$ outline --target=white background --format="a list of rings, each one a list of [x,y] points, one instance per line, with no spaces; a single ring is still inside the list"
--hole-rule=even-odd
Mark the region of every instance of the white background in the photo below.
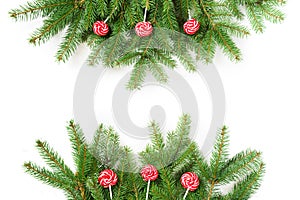
[[[237,41],[243,52],[244,60],[237,64],[232,63],[219,53],[216,56],[215,62],[223,81],[227,99],[225,124],[230,127],[231,137],[231,153],[234,154],[248,147],[261,150],[264,154],[264,159],[267,164],[267,172],[260,190],[252,199],[256,200],[275,199],[297,199],[300,179],[299,148],[300,133],[299,129],[300,117],[300,77],[299,50],[300,42],[299,15],[300,1],[290,1],[284,9],[287,16],[285,22],[280,25],[268,24],[265,33],[259,35],[253,34],[247,39]],[[53,56],[60,41],[59,36],[46,44],[36,48],[27,43],[27,39],[32,30],[41,24],[41,20],[28,23],[16,23],[8,17],[8,10],[24,3],[24,0],[16,0],[14,1],[7,1],[1,5],[0,19],[1,25],[0,38],[1,42],[0,79],[0,125],[1,137],[0,141],[1,155],[0,173],[1,181],[1,199],[64,199],[63,194],[57,190],[42,184],[23,172],[22,165],[23,161],[32,160],[42,163],[34,147],[34,140],[39,139],[47,140],[65,158],[67,163],[72,163],[69,144],[65,129],[66,122],[73,117],[72,101],[73,89],[77,74],[89,51],[84,46],[80,47],[75,56],[66,64],[56,64]]]

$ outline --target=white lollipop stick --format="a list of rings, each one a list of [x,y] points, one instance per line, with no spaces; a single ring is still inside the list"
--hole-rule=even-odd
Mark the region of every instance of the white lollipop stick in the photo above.
[[[193,19],[191,17],[190,9],[188,9],[188,14],[189,20]]]
[[[112,193],[112,189],[110,184],[109,186],[110,198],[112,200],[112,196],[113,198]]]
[[[146,3],[145,11],[144,16],[144,22],[146,22],[146,18],[147,12],[149,5],[149,0],[147,0]]]
[[[116,6],[109,16],[105,19],[104,23],[106,23],[110,18],[114,11],[118,9],[117,8]]]
[[[146,200],[148,200],[149,193],[150,187],[150,180],[148,180],[148,183],[146,196]]]
[[[146,22],[147,9],[146,7],[145,9],[144,18],[144,22]]]
[[[184,198],[183,196],[183,200],[185,200],[188,194],[189,190],[189,188],[188,188],[185,193]]]

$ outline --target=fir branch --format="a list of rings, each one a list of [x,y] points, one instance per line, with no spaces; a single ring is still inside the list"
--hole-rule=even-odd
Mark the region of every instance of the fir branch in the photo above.
[[[94,137],[94,141],[89,145],[89,149],[92,155],[97,159],[98,159],[101,164],[105,167],[113,168],[117,167],[117,164],[119,160],[118,156],[123,154],[123,149],[120,145],[119,137],[112,128],[106,128],[102,125],[100,125]]]
[[[56,55],[58,60],[64,62],[69,59],[80,43],[88,42],[91,47],[92,52],[89,57],[89,61],[91,65],[98,64],[102,60],[106,66],[113,67],[117,67],[131,63],[124,59],[116,63],[114,61],[123,56],[126,48],[126,36],[121,34],[132,29],[136,24],[142,20],[145,6],[147,7],[147,21],[150,21],[156,29],[153,34],[156,36],[155,42],[161,42],[161,50],[168,52],[180,59],[187,70],[192,71],[196,70],[192,63],[187,61],[191,59],[184,59],[188,54],[186,50],[192,50],[198,53],[197,59],[203,60],[210,63],[215,54],[215,50],[217,45],[222,48],[224,53],[233,61],[237,61],[241,60],[241,53],[232,37],[244,37],[249,35],[249,30],[241,24],[245,14],[246,14],[254,32],[261,32],[265,29],[265,20],[275,23],[279,23],[283,21],[284,15],[279,8],[284,5],[284,1],[272,0],[265,1],[259,0],[241,0],[237,1],[225,0],[220,1],[212,0],[148,0],[142,3],[137,0],[128,1],[122,0],[78,0],[72,1],[66,0],[62,1],[58,0],[35,0],[9,12],[10,16],[17,20],[28,20],[40,17],[45,18],[43,26],[35,31],[29,40],[32,44],[40,44],[47,41],[52,37],[67,28],[67,33]],[[182,24],[187,21],[189,9],[193,17],[201,24],[199,31],[194,36],[186,36],[194,43],[198,43],[198,48],[182,47],[181,38],[177,39],[167,34],[161,34],[166,30],[171,30],[172,34],[176,31],[183,33]],[[104,20],[107,19],[111,32],[106,36],[102,37],[96,36],[92,31],[93,23],[97,20]],[[163,66],[157,65],[153,65],[153,72],[155,76],[163,82],[167,79],[163,75]],[[158,64],[163,59],[163,54],[156,57]],[[105,45],[101,43],[107,40],[112,40]],[[140,50],[134,48],[127,52],[139,51]],[[175,47],[169,44],[178,44]]]
[[[202,41],[201,42],[201,47],[202,45],[205,50],[206,50],[205,54],[208,56],[205,56],[205,60],[207,63],[211,62],[212,59],[215,53],[217,44],[213,36],[213,34],[214,34],[212,30],[208,30],[210,31],[207,31]],[[200,50],[199,52],[201,52]]]
[[[212,176],[213,180],[215,180],[222,167],[224,163],[227,158],[228,154],[228,142],[227,127],[224,126],[220,131],[220,132],[217,137],[216,143],[215,143],[210,162],[210,165],[212,169]]]
[[[60,46],[58,51],[56,55],[57,60],[65,62],[75,51],[76,50],[79,43],[80,43],[81,39],[80,31],[79,31],[81,24],[80,25],[81,21],[82,13],[80,12],[79,11],[76,21],[68,28],[67,33],[64,39],[64,40]]]
[[[216,181],[214,180],[213,179],[210,185],[209,192],[208,193],[207,200],[210,200],[212,198],[215,186],[216,186]]]
[[[163,0],[163,6],[162,23],[167,24],[169,29],[173,30],[171,31],[178,30],[178,26],[174,12],[174,9],[173,4],[171,0]],[[160,23],[159,21],[158,23]]]
[[[232,61],[237,61],[241,60],[241,52],[239,48],[238,48],[230,37],[222,28],[218,27],[215,28],[216,32],[214,35],[215,40],[223,50],[223,52],[227,54]]]
[[[179,158],[175,160],[172,164],[172,175],[176,177],[177,176],[179,176],[189,169],[194,168],[195,164],[194,162],[190,162],[195,160],[195,152],[196,152],[198,147],[196,143],[195,142],[191,142],[191,143],[186,149],[180,156]]]
[[[30,162],[25,162],[24,165],[25,171],[29,174],[33,176],[37,179],[41,181],[46,184],[56,188],[65,190],[67,193],[69,195],[75,199],[78,197],[78,194],[69,187],[73,185],[73,183],[68,181],[60,176],[51,172],[48,170],[47,169],[38,167],[37,165]]]
[[[106,47],[103,60],[106,65],[112,67],[113,59],[119,55],[119,50],[120,50],[122,46],[122,42],[124,41],[124,36],[122,32],[123,27],[124,25],[124,21],[122,20],[121,24],[118,25],[118,28],[116,32],[114,30],[113,33],[115,35],[115,39],[113,41],[109,41],[113,44],[107,44]],[[122,11],[120,18],[124,19],[123,18],[123,13]]]
[[[165,194],[163,199],[176,200],[177,198],[174,194],[175,191],[173,190],[174,180],[172,180],[171,176],[171,172],[166,169],[163,162],[159,162],[160,164],[159,169],[159,173],[161,178],[164,183],[162,186],[163,187],[164,187],[166,191],[163,191],[163,194],[162,191],[156,190],[156,193],[159,195]],[[153,191],[155,191],[155,190],[156,189],[152,188]]]
[[[89,37],[88,43],[92,48],[92,52],[89,56],[88,60],[88,64],[92,66],[96,66],[95,65],[100,63],[100,58],[102,51],[105,46],[104,38],[100,37],[99,37],[96,35],[91,35],[93,36]],[[94,45],[97,44],[99,45]]]
[[[254,171],[243,180],[235,185],[233,191],[226,196],[229,199],[235,199],[240,200],[249,199],[254,192],[259,188],[262,177],[265,172],[265,164],[263,163],[261,163],[258,169],[259,170]]]
[[[171,153],[170,154],[168,157],[168,162],[171,163],[179,157],[184,149],[186,148],[186,146],[190,144],[189,133],[191,125],[190,115],[182,115],[184,116],[180,117],[177,127],[177,129],[173,132],[169,134],[168,135],[167,140],[166,151]]]
[[[17,20],[32,20],[37,18],[41,16],[44,16],[51,13],[53,8],[61,7],[74,4],[74,2],[73,1],[65,2],[55,2],[47,4],[48,3],[44,3],[37,1],[33,2],[28,2],[26,5],[22,6],[21,5],[19,9],[14,9],[9,12],[10,17],[14,18]]]
[[[75,158],[79,157],[81,146],[85,144],[85,141],[83,133],[79,125],[74,123],[74,120],[71,120],[66,128],[67,128],[69,138],[72,146],[73,152],[73,156],[74,160],[76,160]]]
[[[138,164],[136,161],[131,149],[125,146],[123,149],[122,154],[120,154],[120,163],[118,168],[118,172],[120,180],[120,182],[117,187],[118,191],[116,198],[117,199],[121,199],[123,195],[124,196],[131,193],[132,199],[136,199],[136,200],[140,199],[140,196],[141,180],[138,173]],[[125,191],[122,190],[125,189]]]
[[[45,161],[55,172],[59,173],[65,177],[66,178],[71,180],[75,180],[75,178],[74,174],[68,166],[66,166],[62,158],[55,152],[49,146],[47,142],[43,142],[39,140],[36,141],[36,146],[41,156]]]
[[[218,178],[218,181],[228,183],[232,181],[237,181],[241,177],[246,176],[253,170],[257,169],[261,163],[261,153],[256,151],[251,151],[247,150],[249,151],[242,152],[238,154],[231,159],[225,164],[223,169],[221,170],[221,174]]]
[[[141,53],[139,52],[132,51],[127,53],[123,56],[114,61],[115,64],[119,66],[120,65],[122,64],[131,65],[135,63],[139,60],[140,60],[141,56]]]
[[[159,126],[153,121],[149,126],[152,133],[152,144],[147,146],[146,150],[140,153],[140,161],[144,164],[151,164],[157,167],[159,171],[159,178],[151,184],[150,198],[158,200],[163,199],[170,199],[175,200],[182,196],[184,191],[179,181],[180,177],[183,173],[189,171],[194,172],[200,177],[200,184],[199,188],[188,196],[189,199],[202,199],[211,200],[215,199],[232,200],[247,200],[259,188],[264,171],[264,164],[261,159],[261,152],[247,150],[238,154],[232,158],[228,160],[228,135],[227,128],[223,127],[219,132],[217,138],[211,157],[209,165],[201,153],[196,143],[188,140],[188,135],[190,124],[190,119],[187,115],[183,115],[179,121],[176,130],[168,133],[167,140],[164,140]],[[76,151],[80,147],[77,157],[76,170],[77,172],[75,178],[69,178],[60,171],[68,168],[55,152],[44,143],[39,142],[42,154],[47,163],[53,168],[53,172],[29,162],[24,164],[26,172],[45,183],[54,187],[64,190],[67,198],[71,200],[87,200],[108,199],[108,191],[99,186],[97,179],[99,171],[109,168],[114,169],[119,178],[118,184],[113,188],[114,192],[114,198],[119,199],[138,200],[144,198],[146,185],[138,172],[139,164],[132,152],[129,148],[120,146],[117,134],[110,128],[106,128],[102,125],[100,125],[95,135],[93,143],[88,146],[83,136],[81,137],[81,130],[79,126],[70,121],[68,128],[69,135],[72,146]],[[225,184],[235,184],[233,189],[226,194],[221,193],[220,190]],[[181,146],[186,148],[178,148]],[[174,153],[176,156],[174,160]]]
[[[166,83],[168,79],[168,77],[162,66],[158,63],[157,63],[156,59],[155,59],[151,57],[149,57],[150,64],[148,65],[148,69],[156,79],[158,81],[161,83]]]
[[[96,0],[92,2],[96,4],[93,7],[94,13],[98,14],[101,18],[108,17],[106,16],[105,16],[107,12],[108,8],[108,0]]]
[[[63,13],[55,13],[57,14],[51,17],[53,18],[44,21],[44,25],[39,29],[35,32],[34,32],[29,41],[34,44],[46,41],[47,40],[52,36],[56,34],[60,31],[65,27],[66,19],[72,13],[76,10],[74,9],[76,8],[72,7],[67,12]]]
[[[121,10],[121,15],[123,18],[124,10],[125,0],[112,0],[109,2],[109,6],[110,14],[108,16],[110,20],[111,20],[116,17],[117,17],[118,14],[116,13],[120,13]]]
[[[238,37],[242,38],[250,35],[250,34],[249,30],[245,27],[238,24],[239,23],[231,22],[219,22],[215,25],[219,27],[225,28],[225,29],[228,33],[237,37]]]
[[[142,83],[143,83],[145,76],[146,76],[147,62],[148,59],[144,56],[145,57],[141,57],[139,61],[134,65],[131,75],[130,79],[127,85],[127,88],[131,90],[140,88]]]
[[[262,33],[265,28],[264,23],[263,25],[263,20],[262,15],[259,9],[255,6],[247,5],[249,6],[246,6],[247,15],[250,22],[254,31],[258,33]]]
[[[264,4],[263,3],[260,7],[264,16],[264,18],[273,23],[281,23],[284,19],[284,15],[281,11],[277,9],[272,6],[268,6]]]
[[[103,191],[102,188],[100,188],[99,184],[98,184],[96,179],[90,179],[92,178],[88,179],[86,183],[87,187],[91,193],[92,196],[95,200],[100,199],[98,200],[103,199],[104,199]]]
[[[66,185],[65,179],[61,179],[61,177],[57,176],[52,172],[48,170],[45,168],[41,168],[37,166],[37,165],[30,162],[26,162],[25,164],[24,162],[24,167],[26,171],[26,172],[32,175],[38,179],[49,185],[54,186],[52,187],[62,188],[65,183]]]
[[[84,180],[89,171],[90,166],[89,157],[86,145],[82,145],[80,150],[80,154],[78,156],[79,158],[77,162],[77,171],[78,169],[76,176],[77,174],[77,178],[78,176],[80,180]]]
[[[207,163],[204,156],[202,154],[197,148],[194,152],[194,159],[193,159],[195,163],[194,169],[199,172],[199,176],[200,174],[203,180],[204,179],[208,181],[211,179],[212,175],[211,176],[212,171],[210,167]]]
[[[162,133],[160,128],[158,124],[154,121],[152,121],[149,126],[150,131],[151,133],[152,139],[151,141],[153,145],[153,149],[159,152],[160,151],[162,151],[164,149],[165,145]]]
[[[172,58],[171,53],[171,52],[166,51],[154,48],[152,49],[148,51],[149,59],[154,59],[156,60],[152,62],[162,63],[160,64],[162,64],[161,68],[165,67],[164,66],[172,69],[176,68],[176,61]]]

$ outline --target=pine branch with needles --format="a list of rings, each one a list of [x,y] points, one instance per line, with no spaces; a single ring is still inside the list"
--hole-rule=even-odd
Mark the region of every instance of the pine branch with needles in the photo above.
[[[188,71],[196,71],[198,59],[206,63],[212,62],[217,48],[220,48],[229,59],[235,62],[242,60],[242,52],[235,42],[235,38],[244,38],[250,35],[251,29],[258,33],[265,31],[265,21],[279,23],[284,20],[284,15],[280,8],[286,3],[281,0],[239,0],[235,1],[229,0],[145,0],[141,1],[135,0],[126,1],[121,0],[35,0],[9,12],[10,16],[18,21],[25,21],[40,18],[44,19],[42,26],[32,33],[29,39],[30,43],[37,45],[46,42],[61,31],[65,33],[56,55],[56,60],[65,62],[72,56],[81,43],[87,43],[92,50],[88,60],[90,65],[102,64],[106,67],[116,67],[131,66],[133,70],[128,85],[128,89],[136,89],[142,85],[146,72],[150,72],[159,82],[164,83],[168,80],[164,67],[174,68],[180,64],[184,66]],[[140,38],[132,31],[137,23],[143,21],[146,7],[146,20],[150,22],[154,28],[153,34],[147,38]],[[193,35],[186,35],[183,30],[183,25],[190,17],[195,18],[200,24],[200,29]],[[109,25],[110,31],[106,36],[101,37],[93,33],[93,23],[98,20],[103,20]],[[246,27],[243,22],[246,18],[252,26]],[[195,59],[191,55],[191,51],[197,55]]]
[[[93,141],[89,143],[86,142],[84,135],[79,125],[74,123],[74,120],[69,122],[67,129],[72,149],[75,171],[66,165],[63,159],[50,147],[48,143],[38,140],[36,146],[40,154],[48,166],[46,167],[41,167],[31,161],[24,164],[25,171],[40,181],[53,187],[63,190],[67,199],[78,200],[89,200],[110,199],[109,191],[99,185],[98,180],[99,172],[105,169],[113,169],[118,176],[118,183],[112,189],[114,199],[119,199],[124,200],[128,199],[137,200],[145,198],[147,187],[139,172],[143,166],[150,164],[156,167],[159,173],[158,179],[151,183],[151,189],[148,198],[160,200],[181,199],[186,192],[179,181],[182,174],[186,172],[192,172],[196,173],[200,180],[199,188],[188,194],[187,199],[201,199],[210,200],[215,199],[230,200],[234,199],[241,200],[249,199],[258,189],[262,181],[262,178],[265,172],[265,165],[263,161],[261,152],[248,149],[237,154],[229,159],[229,133],[226,126],[219,130],[213,150],[209,157],[205,157],[201,152],[196,141],[192,141],[189,137],[191,122],[189,115],[183,115],[179,120],[176,130],[168,132],[166,137],[156,122],[149,123],[149,130],[151,134],[151,142],[145,149],[136,156],[129,147],[120,145],[119,134],[112,129],[101,124],[95,133]],[[229,185],[231,185],[231,189],[226,189]]]

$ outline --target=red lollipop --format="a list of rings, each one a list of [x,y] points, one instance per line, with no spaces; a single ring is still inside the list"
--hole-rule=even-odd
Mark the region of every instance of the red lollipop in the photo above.
[[[117,184],[118,178],[116,174],[116,173],[109,169],[105,169],[107,170],[101,171],[99,176],[98,179],[99,184],[105,188],[109,188],[110,193],[110,197],[112,200],[112,193],[111,186],[113,186]]]
[[[150,165],[145,166],[141,171],[141,173],[140,171],[142,177],[144,181],[148,181],[147,191],[146,196],[146,200],[148,200],[149,193],[150,187],[150,183],[151,181],[155,181],[158,177],[158,172],[156,168],[152,165],[148,164]]]
[[[183,187],[187,189],[186,193],[185,194],[183,199],[185,199],[189,191],[193,191],[197,189],[199,185],[199,181],[198,177],[195,173],[191,172],[187,172],[185,173],[181,176],[180,181]]]
[[[156,168],[152,165],[148,164],[150,165],[145,166],[141,171],[141,176],[142,176],[144,181],[155,181],[158,177],[158,172]]]
[[[194,19],[191,19],[184,23],[183,27],[186,34],[187,33],[188,35],[192,35],[194,34],[198,31],[200,27],[200,23],[193,18]]]
[[[145,22],[140,22],[136,24],[135,29],[136,34],[140,37],[146,37],[152,34],[153,28],[150,22],[143,21]]]
[[[104,36],[108,34],[107,33],[109,32],[109,26],[104,22],[106,21],[96,21],[93,25],[93,29],[94,33],[100,36]]]

